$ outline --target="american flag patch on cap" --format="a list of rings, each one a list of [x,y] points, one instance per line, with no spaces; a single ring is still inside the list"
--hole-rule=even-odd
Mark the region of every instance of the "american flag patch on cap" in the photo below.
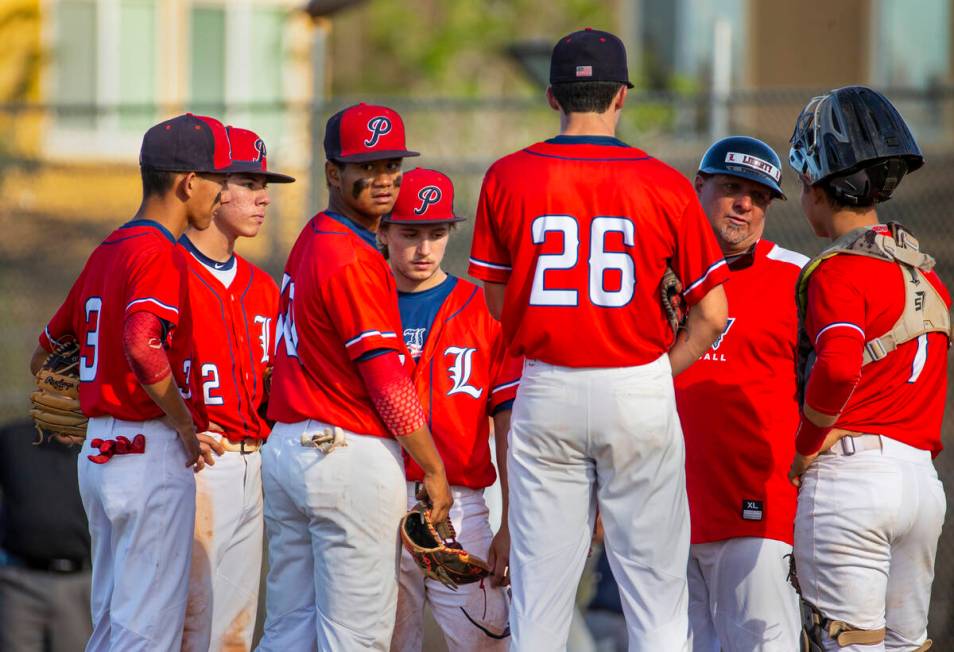
[[[585,66],[576,66],[576,77],[592,77],[593,72],[592,70],[592,66],[589,65]]]

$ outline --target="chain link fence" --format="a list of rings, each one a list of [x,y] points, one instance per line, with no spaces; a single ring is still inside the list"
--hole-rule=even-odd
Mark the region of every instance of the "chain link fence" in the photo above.
[[[0,362],[7,371],[0,380],[0,422],[26,415],[31,380],[27,365],[39,331],[58,306],[91,250],[103,237],[137,210],[140,192],[136,161],[142,132],[149,123],[180,111],[184,107],[83,107],[0,105],[0,227],[5,235],[0,244]],[[498,157],[556,133],[559,120],[541,97],[502,99],[454,99],[360,98],[393,106],[405,119],[410,148],[423,152],[422,158],[406,161],[406,167],[423,166],[442,170],[454,180],[457,192],[456,209],[472,218],[484,171]],[[788,139],[801,106],[824,88],[735,92],[723,100],[707,94],[631,93],[619,127],[620,138],[673,165],[691,178],[705,149],[718,135],[743,134],[765,139],[786,160]],[[298,183],[273,187],[267,224],[259,238],[239,243],[239,251],[277,277],[302,224],[326,202],[322,141],[326,118],[352,101],[340,98],[320,106],[249,105],[224,107],[223,121],[257,130],[269,146],[269,167],[298,176]],[[905,179],[894,198],[879,209],[881,219],[903,222],[918,236],[924,249],[936,257],[940,274],[954,284],[954,225],[949,214],[954,203],[954,86],[926,90],[890,89],[886,92],[909,122],[927,157],[926,167]],[[785,247],[813,256],[826,243],[816,238],[800,213],[797,178],[786,166],[782,184],[790,200],[774,202],[768,212],[766,236]],[[954,649],[954,532],[947,528],[940,543],[931,615],[931,633],[940,649]],[[453,235],[446,266],[453,273],[465,276],[472,224],[469,220]],[[937,466],[950,494],[954,486],[954,453],[939,456]],[[944,441],[954,442],[950,415],[944,425]],[[727,108],[728,125],[714,124],[720,108]]]

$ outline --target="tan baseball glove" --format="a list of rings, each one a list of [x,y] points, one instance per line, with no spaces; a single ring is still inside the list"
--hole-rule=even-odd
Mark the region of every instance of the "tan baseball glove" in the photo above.
[[[419,502],[401,521],[400,531],[402,542],[420,568],[424,569],[426,577],[437,580],[455,591],[459,585],[475,582],[489,575],[493,571],[485,561],[465,551],[456,540],[456,534],[449,518],[435,525],[430,520],[425,503]]]
[[[36,375],[35,380],[37,388],[31,395],[32,406],[31,413],[41,441],[53,435],[63,443],[82,443],[85,439],[88,418],[81,411],[79,399],[79,347],[73,340],[57,347],[48,357]]]

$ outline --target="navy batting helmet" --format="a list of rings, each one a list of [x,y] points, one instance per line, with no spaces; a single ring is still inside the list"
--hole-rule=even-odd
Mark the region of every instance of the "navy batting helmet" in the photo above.
[[[781,159],[769,145],[755,138],[744,136],[731,136],[722,139],[710,146],[703,156],[699,166],[699,172],[707,174],[721,174],[740,177],[759,183],[771,189],[774,195],[782,199],[786,198],[781,187]]]
[[[825,182],[837,199],[849,205],[869,204],[887,200],[906,173],[920,168],[924,161],[921,151],[901,115],[883,94],[863,86],[847,86],[812,99],[799,115],[791,140],[790,165],[813,185]]]

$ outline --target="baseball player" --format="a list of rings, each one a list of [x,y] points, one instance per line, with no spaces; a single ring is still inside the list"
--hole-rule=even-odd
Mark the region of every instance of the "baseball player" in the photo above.
[[[511,353],[527,357],[513,412],[508,462],[513,644],[516,650],[561,650],[565,647],[576,588],[591,540],[597,504],[602,517],[610,563],[619,584],[632,650],[682,650],[688,641],[686,570],[689,534],[682,434],[675,408],[672,378],[705,352],[725,326],[727,305],[721,284],[729,274],[720,249],[690,184],[679,172],[614,137],[629,87],[624,45],[614,34],[588,29],[562,37],[553,50],[547,96],[551,107],[560,112],[561,134],[499,160],[486,172],[478,207],[469,273],[483,280],[491,313],[499,316]],[[684,285],[684,300],[691,305],[687,335],[670,348],[673,338],[657,296],[668,259]]]
[[[945,494],[931,460],[942,449],[940,432],[947,386],[947,353],[950,340],[950,296],[933,268],[934,259],[918,250],[918,243],[901,225],[878,222],[877,204],[889,199],[905,174],[923,166],[922,154],[899,112],[883,95],[867,87],[849,86],[812,99],[800,114],[791,140],[790,161],[801,180],[801,207],[817,236],[832,240],[830,247],[806,265],[798,280],[799,356],[803,401],[790,477],[799,488],[794,541],[796,568],[810,650],[857,652],[928,650],[927,620],[937,543],[946,510]]]
[[[89,417],[88,434],[78,459],[79,488],[90,527],[93,567],[91,597],[93,633],[86,650],[179,650],[185,610],[195,509],[195,480],[190,467],[202,468],[196,431],[207,430],[203,407],[193,400],[192,333],[185,260],[175,241],[188,225],[200,230],[208,228],[214,210],[230,200],[223,171],[231,164],[226,129],[214,118],[185,114],[160,123],[145,132],[140,157],[144,199],[134,218],[113,232],[92,253],[66,299],[44,330],[31,364],[35,373],[47,351],[69,337],[80,343],[80,400],[83,412]]]
[[[494,580],[462,585],[455,591],[434,580],[428,581],[407,550],[402,555],[396,626],[390,649],[395,652],[421,651],[424,605],[428,602],[451,651],[506,650],[507,598],[503,585],[509,552],[509,533],[506,523],[507,498],[505,460],[511,410],[523,362],[506,354],[499,323],[489,315],[481,288],[446,273],[441,265],[452,228],[463,219],[453,211],[454,189],[449,177],[437,171],[417,168],[403,175],[401,192],[392,212],[384,218],[378,234],[395,277],[404,339],[416,365],[412,375],[451,486],[454,503],[450,516],[459,541],[465,549],[494,565]],[[494,483],[496,475],[490,456],[488,416],[492,416],[504,511],[503,524],[495,536],[491,530],[483,490]],[[406,460],[408,508],[415,506],[417,485],[423,478],[423,470],[412,460]]]
[[[330,206],[307,223],[291,252],[282,278],[276,354],[268,416],[277,422],[262,457],[269,558],[265,631],[260,650],[317,650],[388,649],[394,625],[399,557],[397,531],[407,505],[402,446],[424,470],[423,484],[430,497],[434,519],[445,518],[452,501],[444,467],[431,438],[424,412],[409,374],[413,364],[402,337],[394,279],[375,243],[380,218],[392,210],[401,181],[402,158],[418,154],[407,150],[400,115],[386,107],[357,104],[330,117],[325,132],[326,173]]]
[[[254,132],[231,126],[227,128],[232,155],[227,188],[232,200],[216,210],[211,226],[205,230],[189,229],[178,242],[187,252],[190,304],[193,314],[202,316],[202,327],[195,329],[193,365],[213,431],[198,434],[202,444],[216,453],[215,464],[196,477],[196,522],[183,650],[250,650],[257,610],[264,529],[260,447],[270,430],[260,411],[267,399],[266,378],[271,363],[278,306],[278,287],[269,275],[233,252],[238,237],[255,237],[262,226],[270,200],[267,183],[292,183],[294,178],[268,170],[265,144]]]
[[[780,158],[768,145],[752,137],[732,136],[714,143],[702,157],[694,185],[728,263],[731,279],[725,286],[730,312],[725,330],[698,362],[676,378],[675,384],[677,405],[685,438],[687,486],[691,521],[691,541],[688,574],[690,639],[693,652],[749,652],[753,650],[791,652],[797,649],[800,632],[797,596],[787,579],[792,543],[796,494],[786,475],[794,449],[793,435],[798,419],[795,373],[797,318],[793,297],[797,274],[808,259],[762,238],[766,212],[774,199],[783,199]]]

